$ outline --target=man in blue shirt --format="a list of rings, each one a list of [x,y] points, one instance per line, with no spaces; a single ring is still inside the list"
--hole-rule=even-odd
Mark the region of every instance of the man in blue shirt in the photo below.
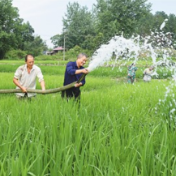
[[[65,73],[64,84],[63,84],[64,86],[79,80],[79,79],[82,75],[83,74],[88,74],[88,70],[83,67],[87,60],[87,58],[86,54],[82,53],[81,53],[77,56],[77,60],[75,62],[71,62],[67,63]],[[62,97],[72,98],[73,96],[76,99],[80,99],[81,92],[79,88],[85,84],[85,77],[80,83],[76,83],[75,86],[75,87],[70,88],[66,90],[62,91]]]

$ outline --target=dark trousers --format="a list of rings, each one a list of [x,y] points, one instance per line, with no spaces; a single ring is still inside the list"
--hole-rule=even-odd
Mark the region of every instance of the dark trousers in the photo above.
[[[81,92],[79,88],[75,87],[68,89],[61,92],[61,97],[63,98],[67,98],[67,100],[70,98],[74,98],[75,100],[79,102],[80,100]]]

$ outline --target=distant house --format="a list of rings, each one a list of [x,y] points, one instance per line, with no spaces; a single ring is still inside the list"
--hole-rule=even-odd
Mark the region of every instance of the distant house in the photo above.
[[[65,50],[64,49],[64,48],[60,46],[53,49],[53,51],[57,53],[57,52]]]
[[[61,51],[64,51],[64,48],[61,46],[55,48],[51,51],[46,53],[48,54],[46,55],[52,55],[57,53]]]

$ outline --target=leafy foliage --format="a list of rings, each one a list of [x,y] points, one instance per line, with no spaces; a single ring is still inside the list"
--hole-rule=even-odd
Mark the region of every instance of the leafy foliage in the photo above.
[[[31,53],[35,56],[41,55],[43,50],[46,50],[47,48],[46,44],[43,41],[40,36],[34,36],[34,38],[31,42],[25,41],[24,44],[24,50],[28,52],[26,53]]]
[[[0,3],[0,53],[0,59],[4,58],[5,55],[8,51],[13,50],[20,50],[29,52],[34,54],[35,55],[39,55],[45,48],[46,50],[46,45],[39,36],[36,37],[33,35],[34,31],[33,27],[31,26],[29,22],[25,23],[24,24],[23,19],[19,18],[18,9],[12,6],[12,0],[1,0]]]
[[[86,39],[87,36],[94,35],[94,33],[95,33],[93,24],[94,24],[93,18],[92,14],[88,11],[87,7],[79,7],[81,6],[77,3],[76,2],[72,3],[69,3],[67,7],[67,13],[63,19],[64,32],[62,33],[65,35],[66,39],[66,48],[68,49],[72,48],[76,45],[78,45],[83,48],[85,48],[86,44],[84,43]]]
[[[12,48],[14,46],[15,46],[17,41],[16,40],[15,34],[14,32],[18,23],[18,18],[19,18],[17,9],[12,7],[12,3],[11,0],[1,0],[0,3],[0,38],[0,59],[4,56],[6,52]]]
[[[55,47],[59,46],[63,46],[64,45],[63,42],[64,38],[63,34],[59,35],[61,34],[58,34],[54,35],[52,38],[51,36],[51,41]]]
[[[117,34],[119,34],[123,32],[124,36],[128,37],[132,35],[135,31],[136,26],[138,25],[138,21],[149,12],[150,8],[150,5],[145,4],[146,0],[133,0],[135,1],[128,0],[124,1],[118,0],[97,0],[97,6],[96,4],[97,10],[97,16],[99,21],[98,22],[97,29],[98,31],[103,33],[105,38],[105,41],[107,41],[112,37]]]
[[[65,46],[67,52],[69,52],[67,55],[71,56],[69,53],[73,53],[72,50],[68,51],[76,46],[77,46],[91,54],[103,44],[108,42],[113,36],[123,34],[124,37],[128,38],[134,35],[139,35],[143,37],[150,35],[151,31],[155,32],[162,32],[167,33],[167,36],[172,42],[174,50],[176,47],[176,16],[173,14],[168,15],[163,11],[153,14],[150,12],[151,4],[146,1],[148,0],[127,0],[123,1],[119,0],[98,0],[90,11],[86,6],[80,6],[78,2],[70,3],[67,6],[67,11],[63,18],[63,31],[59,34],[54,35],[51,40],[55,47],[60,46]],[[35,36],[33,27],[31,26],[29,22],[24,23],[23,19],[19,18],[18,9],[12,6],[12,0],[0,0],[0,59],[3,59],[6,53],[11,50],[21,50],[25,52],[30,53],[36,56],[40,55],[43,51],[47,49],[46,43],[42,40],[40,36]],[[160,30],[160,26],[165,19],[169,19],[162,31]],[[164,43],[163,47],[168,47]]]
[[[27,53],[25,51],[19,50],[12,50],[8,51],[5,55],[4,59],[11,59],[9,60],[14,59],[12,60],[17,59],[24,59],[24,58]]]
[[[163,30],[164,34],[170,32],[170,38],[174,44],[175,43],[176,35],[176,22],[176,18],[174,14],[167,15],[165,12],[156,12],[156,14],[152,14],[150,11],[152,4],[148,3],[147,0],[127,0],[123,1],[119,0],[97,0],[97,4],[94,4],[94,8],[90,11],[85,7],[81,7],[78,3],[69,3],[67,7],[67,12],[63,19],[63,23],[64,29],[62,33],[52,37],[53,44],[63,46],[65,37],[66,48],[70,49],[77,45],[84,49],[88,49],[93,53],[100,45],[109,41],[113,36],[123,34],[127,39],[133,35],[139,35],[143,37],[151,35],[151,31],[156,32],[160,31],[160,26],[166,18],[168,20],[165,27]]]

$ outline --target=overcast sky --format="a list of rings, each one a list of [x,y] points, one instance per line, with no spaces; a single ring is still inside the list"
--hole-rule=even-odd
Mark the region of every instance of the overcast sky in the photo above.
[[[19,12],[20,18],[24,19],[25,22],[29,21],[29,22],[34,29],[36,35],[40,35],[42,39],[46,41],[47,45],[52,48],[53,46],[50,41],[50,38],[55,35],[61,33],[63,27],[62,24],[62,19],[64,15],[66,12],[68,3],[78,2],[81,6],[86,6],[90,9],[92,9],[93,4],[96,4],[96,0],[13,0],[13,6],[18,8]],[[148,0],[152,5],[152,13],[154,13],[157,11],[163,11],[169,15],[171,13],[176,15],[176,0]]]

